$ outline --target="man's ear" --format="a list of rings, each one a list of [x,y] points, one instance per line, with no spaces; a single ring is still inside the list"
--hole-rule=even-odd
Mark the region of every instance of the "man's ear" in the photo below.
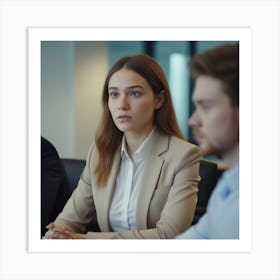
[[[155,105],[155,109],[160,109],[162,106],[164,102],[164,91],[162,90],[157,96],[156,94]]]

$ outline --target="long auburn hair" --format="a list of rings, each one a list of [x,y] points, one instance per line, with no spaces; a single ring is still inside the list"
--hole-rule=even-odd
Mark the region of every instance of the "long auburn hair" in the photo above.
[[[173,135],[182,139],[184,138],[177,123],[176,117],[171,98],[169,86],[163,70],[156,60],[147,55],[139,54],[141,55],[126,56],[117,61],[108,72],[103,89],[102,101],[103,109],[103,116],[99,125],[95,138],[95,142],[99,156],[97,165],[94,171],[94,175],[96,176],[96,184],[100,187],[105,185],[109,176],[113,162],[112,157],[114,156],[117,149],[121,144],[123,133],[118,129],[114,123],[109,110],[108,103],[109,94],[108,93],[108,85],[111,78],[114,73],[124,68],[131,70],[137,73],[145,79],[151,87],[154,94],[157,95],[161,93],[164,97],[163,105],[159,109],[155,110],[154,119],[154,125],[168,135]]]

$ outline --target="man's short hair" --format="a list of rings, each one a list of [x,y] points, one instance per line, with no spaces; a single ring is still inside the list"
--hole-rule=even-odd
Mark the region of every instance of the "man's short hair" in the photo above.
[[[210,76],[218,79],[222,81],[225,87],[224,90],[226,94],[230,97],[232,105],[235,106],[239,106],[239,42],[234,44],[228,44],[208,50],[202,53],[196,55],[190,60],[189,65],[192,76],[196,78],[202,75]]]

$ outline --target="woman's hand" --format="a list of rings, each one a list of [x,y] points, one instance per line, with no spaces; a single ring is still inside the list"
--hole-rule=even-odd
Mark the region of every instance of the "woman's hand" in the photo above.
[[[46,239],[85,239],[86,237],[86,235],[73,232],[69,227],[62,225],[56,225],[55,223],[51,223],[46,227],[48,230],[43,238]]]

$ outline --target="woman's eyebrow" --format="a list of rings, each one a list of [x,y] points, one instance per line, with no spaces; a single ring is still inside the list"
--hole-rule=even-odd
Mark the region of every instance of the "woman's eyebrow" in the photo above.
[[[145,88],[140,85],[135,85],[127,87],[130,89],[136,88],[140,88],[144,89]]]
[[[135,85],[126,87],[128,89],[140,88],[144,89],[144,87],[140,85]],[[107,88],[110,89],[108,90],[112,89],[116,90],[120,88],[116,87],[112,86],[112,87]]]

